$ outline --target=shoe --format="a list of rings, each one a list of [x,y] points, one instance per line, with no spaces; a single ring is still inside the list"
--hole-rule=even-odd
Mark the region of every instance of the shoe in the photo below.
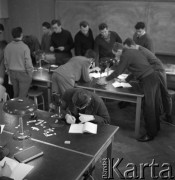
[[[146,134],[145,135],[138,139],[137,140],[141,142],[147,142],[153,140],[154,138]]]

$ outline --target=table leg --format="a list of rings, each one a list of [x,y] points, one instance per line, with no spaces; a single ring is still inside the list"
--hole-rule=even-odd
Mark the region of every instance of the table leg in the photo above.
[[[114,139],[114,137],[111,138],[111,143],[110,144],[107,148],[107,159],[110,160],[111,163],[112,157],[112,146]]]
[[[51,102],[51,83],[49,81],[47,84],[48,90],[47,88],[48,100],[48,106]]]
[[[135,129],[135,137],[138,138],[139,136],[140,124],[141,110],[142,97],[137,97],[136,108],[136,114]]]

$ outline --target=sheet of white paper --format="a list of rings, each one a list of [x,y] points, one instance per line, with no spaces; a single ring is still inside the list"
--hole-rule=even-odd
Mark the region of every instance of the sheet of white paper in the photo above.
[[[83,133],[84,132],[89,132],[87,133],[97,134],[97,124],[92,123],[90,122],[86,122],[84,125]]]
[[[3,130],[5,126],[6,125],[0,125],[0,134],[2,134]]]
[[[121,80],[125,80],[127,78],[128,74],[122,74],[117,77],[117,78]]]
[[[5,162],[9,165],[12,171],[12,173],[10,177],[14,179],[15,180],[21,180],[30,172],[33,167],[33,166],[26,164],[17,162],[16,160],[6,157],[5,156],[1,162],[0,160],[0,165],[3,166]]]
[[[125,87],[123,88],[133,87],[128,83],[121,83],[117,81],[115,81],[112,85],[115,87]]]
[[[96,78],[105,77],[107,76],[107,72],[106,71],[100,75],[99,71],[98,73],[90,73],[89,76],[92,77]],[[110,75],[113,71],[114,70],[109,70],[108,75]]]
[[[71,124],[69,131],[69,133],[83,133],[83,128],[84,124]]]

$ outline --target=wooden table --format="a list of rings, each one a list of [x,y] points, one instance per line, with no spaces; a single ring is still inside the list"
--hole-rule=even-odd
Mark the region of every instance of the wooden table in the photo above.
[[[12,139],[12,135],[17,129],[15,128],[18,124],[16,117],[2,113],[0,123],[6,124],[4,132],[0,137],[0,141],[2,144],[2,140],[9,143],[7,145],[11,152],[10,157],[13,157],[13,154],[17,151],[16,146],[20,147],[25,148],[29,146],[34,145],[38,147],[45,152],[43,156],[28,163],[35,166],[34,171],[32,170],[30,174],[25,177],[29,180],[32,179],[55,180],[59,178],[60,180],[64,179],[73,180],[77,180],[81,178],[84,172],[92,168],[101,156],[103,152],[107,150],[107,157],[111,160],[112,146],[114,136],[118,129],[118,127],[109,125],[98,125],[98,131],[96,135],[90,134],[69,134],[68,131],[70,126],[65,123],[60,127],[54,130],[57,135],[47,137],[43,134],[44,130],[50,128],[50,124],[56,120],[50,117],[51,113],[44,111],[37,111],[37,115],[39,119],[44,119],[47,123],[45,124],[46,128],[42,128],[41,126],[37,126],[39,129],[39,131],[35,131],[31,128],[34,124],[27,125],[25,121],[28,121],[28,116],[24,116],[24,129],[30,130],[32,134],[32,139],[19,142],[21,141],[15,141]],[[65,144],[65,141],[70,141],[70,144]]]
[[[89,83],[77,83],[77,87],[86,89],[93,92],[97,94],[103,98],[116,100],[129,102],[136,103],[136,109],[135,128],[135,133],[136,139],[139,135],[140,125],[141,107],[142,103],[142,99],[144,96],[144,94],[142,93],[140,88],[138,84],[136,83],[132,83],[132,86],[134,87],[128,88],[117,88],[113,87],[112,82],[113,81],[108,82],[108,84],[103,86],[97,85],[96,83],[97,79],[92,79],[94,80]]]

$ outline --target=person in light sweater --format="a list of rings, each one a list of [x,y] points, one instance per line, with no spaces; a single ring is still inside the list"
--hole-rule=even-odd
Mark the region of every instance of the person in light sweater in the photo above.
[[[14,96],[15,97],[26,97],[28,92],[28,90],[32,81],[32,76],[33,70],[32,59],[31,61],[30,51],[27,45],[23,43],[22,39],[23,37],[22,29],[21,27],[17,27],[12,29],[12,35],[14,39],[14,40],[7,45],[4,51],[4,63],[7,71],[10,77],[11,82],[13,86]]]

